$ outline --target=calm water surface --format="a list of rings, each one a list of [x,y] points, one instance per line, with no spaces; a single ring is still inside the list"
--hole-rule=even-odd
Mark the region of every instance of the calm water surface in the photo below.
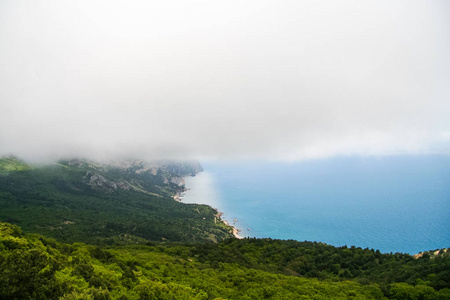
[[[412,254],[422,251],[446,247],[450,247],[450,157],[432,155],[428,156],[401,156],[378,158],[339,158],[291,163],[244,162],[230,164],[203,162],[204,172],[186,179],[186,187],[190,188],[182,202],[208,204],[224,212],[224,218],[241,230],[241,236],[318,241],[337,246],[348,245],[378,249],[383,252],[404,252]]]

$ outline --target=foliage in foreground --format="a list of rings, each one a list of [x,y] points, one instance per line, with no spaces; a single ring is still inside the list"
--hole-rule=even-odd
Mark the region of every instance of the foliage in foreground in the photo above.
[[[277,264],[287,259],[288,253],[298,251],[296,260],[304,260],[319,269],[321,262],[312,262],[308,255],[301,255],[302,242],[293,247],[289,242],[266,240],[231,240],[214,245],[193,245],[165,244],[116,246],[105,248],[77,243],[70,245],[57,242],[38,235],[24,235],[18,226],[0,222],[0,298],[7,299],[267,299],[450,299],[450,290],[446,288],[435,290],[428,281],[423,281],[419,277],[413,285],[403,282],[385,284],[367,279],[361,282],[339,278],[329,278],[325,280],[280,274],[285,266]],[[423,276],[434,277],[428,269],[436,262],[429,258],[423,258]],[[325,252],[319,243],[310,243],[302,248],[309,249],[312,256],[316,252]],[[448,257],[444,256],[438,263],[448,265]],[[387,265],[392,258],[381,254],[382,259],[387,259]],[[211,259],[219,252],[223,254],[221,258]]]
[[[288,275],[318,278],[322,280],[355,279],[362,283],[374,282],[384,285],[403,282],[413,285],[424,284],[438,290],[450,287],[450,253],[447,248],[422,253],[419,258],[404,253],[384,254],[377,250],[352,246],[336,247],[317,242],[301,242],[290,240],[254,239],[230,240],[217,244],[202,244],[194,245],[191,251],[201,262],[208,263],[213,266],[226,262],[237,263],[242,266]]]

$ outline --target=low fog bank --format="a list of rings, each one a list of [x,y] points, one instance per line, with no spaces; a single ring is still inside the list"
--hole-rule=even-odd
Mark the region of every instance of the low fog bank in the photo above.
[[[0,155],[12,154],[30,161],[46,161],[70,157],[84,157],[95,160],[136,158],[148,160],[169,159],[233,159],[299,160],[346,155],[386,155],[406,153],[450,153],[450,18],[450,6],[447,1],[319,1],[263,1],[213,3],[209,1],[165,1],[161,3],[142,1],[59,1],[0,1]]]

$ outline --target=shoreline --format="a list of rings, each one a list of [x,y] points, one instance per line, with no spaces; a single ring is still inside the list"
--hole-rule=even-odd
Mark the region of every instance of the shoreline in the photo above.
[[[184,187],[183,191],[177,191],[174,196],[172,196],[173,199],[178,202],[182,202],[184,196],[183,193],[188,190],[190,190],[185,188]]]
[[[186,188],[185,186],[181,186],[182,190],[177,192],[176,193],[172,198],[176,201],[181,202],[185,204],[195,204],[206,205],[208,206],[217,212],[214,216],[217,221],[221,222],[227,226],[231,228],[233,236],[238,239],[242,239],[245,238],[239,235],[239,234],[242,230],[229,223],[230,222],[221,217],[225,214],[216,208],[211,205],[206,203],[188,202],[183,202],[183,199],[185,195],[185,192],[190,190],[190,188]],[[188,176],[184,176],[183,179],[186,177]],[[194,174],[197,175],[198,173]]]
[[[233,225],[230,225],[228,221],[221,218],[221,217],[223,214],[223,212],[220,212],[217,208],[211,207],[213,206],[207,205],[216,210],[217,212],[216,218],[217,218],[223,223],[227,226],[231,227],[232,228],[232,232],[235,238],[239,239],[243,239],[245,237],[243,237],[238,234],[242,231],[241,230],[237,228]],[[208,204],[204,204],[206,205]]]

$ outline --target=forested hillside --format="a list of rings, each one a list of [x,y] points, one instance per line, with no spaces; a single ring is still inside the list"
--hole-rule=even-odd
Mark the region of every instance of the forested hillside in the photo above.
[[[64,242],[82,242],[98,244],[110,244],[120,242],[150,240],[154,241],[215,242],[232,236],[232,228],[221,222],[217,211],[206,205],[185,204],[176,201],[172,198],[184,189],[184,181],[182,177],[201,171],[201,166],[197,163],[158,162],[148,163],[139,161],[102,164],[81,160],[70,160],[43,166],[31,166],[14,157],[0,159],[0,220],[19,225],[28,232],[40,233]]]
[[[0,298],[5,299],[387,299],[450,299],[448,274],[450,260],[447,254],[432,258],[427,254],[418,260],[406,255],[374,254],[372,250],[336,248],[318,243],[266,240],[230,240],[206,246],[157,243],[146,245],[98,247],[79,243],[63,244],[39,235],[24,235],[17,226],[0,222]],[[285,268],[289,261],[303,262],[305,266],[296,269],[315,270],[328,278],[317,279],[315,273],[300,275]],[[346,271],[343,277],[335,273],[337,256],[346,260],[339,265],[346,270],[346,263],[364,271],[359,275],[353,274],[348,279]],[[410,268],[408,283],[401,278],[385,277],[382,272],[386,269],[397,275]],[[365,256],[370,257],[371,264],[358,259]]]

